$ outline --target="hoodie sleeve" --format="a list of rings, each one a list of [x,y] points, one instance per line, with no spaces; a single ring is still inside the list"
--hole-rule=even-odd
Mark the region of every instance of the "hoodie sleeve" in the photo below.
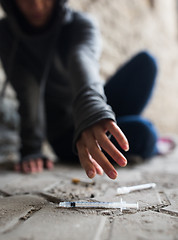
[[[115,121],[115,116],[110,106],[107,104],[102,82],[100,78],[99,67],[99,63],[98,63],[101,51],[101,43],[100,34],[98,29],[94,21],[89,17],[83,14],[78,14],[74,19],[72,30],[71,39],[71,46],[69,55],[68,60],[68,70],[73,92],[73,109],[75,129],[74,142],[74,152],[76,142],[80,135],[83,130],[89,127],[99,121],[103,119],[111,119]]]
[[[18,109],[20,117],[20,131],[21,145],[20,147],[21,161],[25,161],[31,158],[39,158],[44,156],[41,151],[42,143],[44,140],[44,118],[43,103],[40,92],[40,87],[38,83],[32,74],[17,63],[19,62],[17,60],[13,65],[10,81],[16,93],[19,103],[19,107]]]
[[[42,157],[41,147],[44,139],[44,122],[43,103],[40,97],[40,88],[39,84],[33,74],[24,67],[21,63],[18,57],[18,45],[14,44],[14,36],[10,30],[6,19],[0,20],[0,57],[2,61],[3,67],[9,80],[13,87],[17,95],[19,102],[19,111],[21,123],[20,126],[21,148],[20,146],[21,161],[27,160],[31,157]],[[13,51],[14,53],[14,57],[13,62],[9,61],[9,57],[10,59]],[[12,48],[16,45],[16,49]],[[10,63],[12,65],[9,67]]]
[[[19,111],[21,122],[20,127],[21,145],[21,149],[20,149],[22,161],[27,160],[31,157],[37,158],[38,157],[42,157],[41,149],[42,143],[44,140],[44,116],[43,103],[40,91],[40,87],[38,83],[35,78],[21,67],[20,66],[20,70],[17,64],[13,72],[13,78],[11,79],[11,83],[16,91],[17,97],[19,101]]]

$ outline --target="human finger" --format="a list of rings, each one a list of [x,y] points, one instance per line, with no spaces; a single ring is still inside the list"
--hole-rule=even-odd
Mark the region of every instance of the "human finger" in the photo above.
[[[88,143],[89,143],[87,147],[88,147],[88,150],[91,155],[95,161],[99,164],[104,171],[111,179],[115,179],[117,176],[117,172],[113,166],[106,157],[103,153],[98,146],[96,142],[96,140],[92,141],[88,141]]]
[[[96,170],[94,166],[91,161],[91,159],[86,147],[83,145],[78,143],[77,146],[78,154],[80,162],[82,167],[85,171],[88,177],[90,178],[94,178],[96,174]]]
[[[36,160],[32,160],[32,159],[28,161],[29,163],[30,172],[33,173],[39,172],[38,171],[38,169],[36,164]]]
[[[46,162],[46,168],[48,169],[52,169],[54,166],[53,162],[51,160],[47,159]]]
[[[127,161],[125,157],[123,155],[114,145],[108,138],[105,134],[106,133],[99,133],[97,134],[96,132],[95,136],[99,145],[102,146],[100,147],[106,151],[104,152],[106,152],[111,156],[113,160],[121,166],[123,167],[127,165]]]
[[[119,145],[120,145],[123,150],[128,151],[129,149],[129,144],[127,139],[123,132],[121,130],[114,121],[110,121],[107,125],[107,127],[108,131],[112,134],[117,141]]]
[[[30,169],[28,161],[24,161],[23,163],[22,161],[21,167],[21,171],[25,173],[29,173],[30,171]]]
[[[95,168],[98,175],[103,175],[103,170],[99,164],[91,157],[91,161]]]
[[[43,160],[40,158],[36,159],[35,161],[37,169],[37,172],[42,172],[43,170]]]

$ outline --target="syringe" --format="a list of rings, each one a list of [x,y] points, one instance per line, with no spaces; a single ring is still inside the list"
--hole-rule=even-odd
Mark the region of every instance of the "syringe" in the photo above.
[[[117,188],[117,193],[118,195],[125,194],[135,191],[143,190],[153,188],[157,187],[156,186],[156,184],[154,183],[149,183],[147,184],[138,185],[127,187],[123,187]]]
[[[95,202],[83,201],[65,202],[61,202],[59,203],[59,207],[70,208],[103,208],[107,209],[118,208],[122,211],[122,210],[131,209],[139,209],[139,207],[138,203],[127,203],[121,199],[120,202]]]

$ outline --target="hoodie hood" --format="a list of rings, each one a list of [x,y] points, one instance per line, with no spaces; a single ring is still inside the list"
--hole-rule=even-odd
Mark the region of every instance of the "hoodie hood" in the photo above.
[[[11,29],[14,33],[15,37],[13,42],[12,51],[9,57],[9,65],[7,71],[7,77],[2,89],[0,92],[0,99],[4,98],[3,97],[8,83],[11,78],[12,68],[14,60],[16,57],[19,46],[19,42],[22,41],[27,47],[31,53],[35,56],[41,56],[45,63],[44,63],[48,70],[42,71],[42,76],[41,78],[43,82],[45,82],[49,71],[50,67],[51,56],[53,52],[53,45],[55,45],[55,42],[60,31],[56,30],[61,28],[60,26],[70,14],[69,8],[67,6],[67,0],[56,0],[55,6],[50,20],[46,26],[42,28],[35,28],[29,24],[21,12],[20,12],[15,3],[15,0],[0,0],[0,3],[6,14],[9,25]],[[49,42],[51,43],[49,47]],[[40,43],[43,42],[43,44]]]
[[[54,26],[57,22],[62,21],[65,15],[66,10],[67,0],[56,0],[56,1],[53,12],[50,19],[46,25],[44,27],[38,28],[33,27],[31,24],[29,24],[25,17],[23,15],[18,8],[15,2],[15,0],[0,0],[0,2],[8,18],[10,24],[16,34],[30,35],[39,34],[43,33],[54,27]]]

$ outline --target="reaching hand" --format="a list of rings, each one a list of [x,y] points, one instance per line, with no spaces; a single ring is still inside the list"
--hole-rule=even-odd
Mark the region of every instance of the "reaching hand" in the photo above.
[[[79,139],[76,144],[81,165],[85,170],[89,178],[93,178],[97,174],[102,175],[104,171],[111,179],[115,179],[117,176],[117,172],[113,166],[109,161],[101,150],[101,148],[111,156],[116,163],[123,167],[127,165],[127,160],[122,154],[113,144],[105,134],[109,131],[113,135],[123,150],[128,151],[129,149],[129,145],[127,140],[125,136],[115,122],[109,119],[105,119],[90,127],[83,131]]]
[[[44,168],[51,169],[53,168],[53,162],[51,160],[47,159],[45,163],[44,160],[40,158],[36,158],[38,159],[30,159],[27,161],[23,161],[25,162],[15,164],[15,171],[19,172],[28,173],[37,173],[42,172]]]

